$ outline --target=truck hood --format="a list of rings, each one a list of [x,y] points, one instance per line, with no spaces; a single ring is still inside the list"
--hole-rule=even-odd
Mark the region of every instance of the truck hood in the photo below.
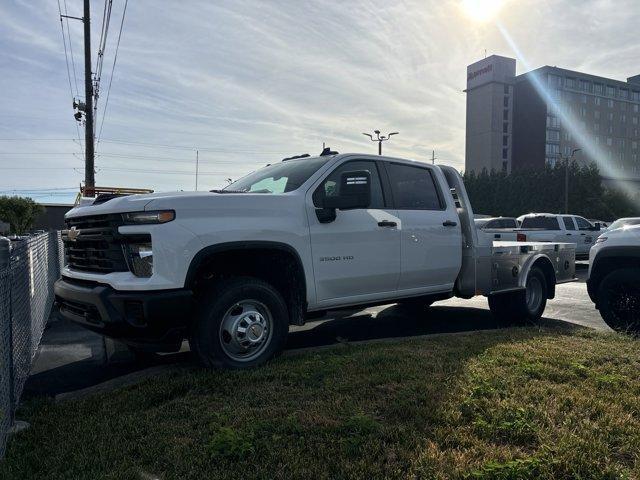
[[[223,194],[211,192],[162,192],[164,193],[141,194],[118,197],[97,205],[88,204],[75,207],[66,214],[65,218],[94,215],[130,212],[148,210],[171,209],[178,211],[184,209],[237,208],[248,208],[262,206],[270,207],[290,203],[292,196],[288,194],[259,194],[243,193],[239,194],[233,193]]]

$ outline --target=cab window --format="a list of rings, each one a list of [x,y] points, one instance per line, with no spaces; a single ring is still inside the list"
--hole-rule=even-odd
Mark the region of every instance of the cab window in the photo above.
[[[371,203],[369,208],[376,209],[381,209],[385,208],[384,197],[380,178],[375,161],[348,161],[339,166],[329,174],[313,193],[313,202],[315,207],[321,208],[323,198],[331,197],[339,195],[340,180],[342,173],[353,171],[365,171],[369,172],[371,180]]]
[[[592,226],[590,222],[589,222],[585,219],[581,217],[575,217],[576,222],[579,230],[591,230]]]
[[[574,223],[573,218],[569,216],[566,216],[562,217],[565,227],[566,231],[567,230],[573,231],[576,230]]]
[[[430,169],[402,164],[391,163],[386,165],[390,180],[394,199],[395,208],[409,210],[444,210],[444,204],[439,193]]]

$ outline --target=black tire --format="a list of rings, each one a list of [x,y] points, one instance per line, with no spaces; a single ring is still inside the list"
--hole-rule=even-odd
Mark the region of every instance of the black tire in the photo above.
[[[616,331],[636,335],[640,334],[640,272],[633,268],[617,269],[607,275],[600,283],[597,294],[597,304],[601,315],[606,324]]]
[[[533,267],[530,271],[527,278],[526,290],[492,295],[488,298],[489,307],[493,315],[501,322],[509,324],[522,324],[535,322],[540,319],[546,307],[546,303],[548,296],[548,288],[545,276],[541,269],[537,267]],[[535,298],[531,296],[535,294]]]
[[[278,291],[269,284],[259,279],[251,277],[237,277],[214,283],[203,292],[198,303],[189,339],[191,350],[202,365],[209,368],[219,368],[240,369],[253,367],[264,363],[282,350],[288,333],[289,319],[287,305]],[[260,330],[259,338],[263,338],[262,342],[249,343],[249,334],[254,326]],[[242,352],[229,352],[235,347],[240,348],[243,341],[249,345],[259,345],[247,348],[247,357],[239,358]],[[264,327],[253,320],[260,317],[268,327]],[[244,328],[247,333],[241,333],[239,328]],[[252,326],[246,327],[247,322],[252,322]],[[253,357],[249,355],[254,347]]]

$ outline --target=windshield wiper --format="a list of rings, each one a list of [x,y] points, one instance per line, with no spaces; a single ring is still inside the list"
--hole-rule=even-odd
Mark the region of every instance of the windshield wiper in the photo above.
[[[249,192],[238,190],[219,190],[213,189],[215,190],[210,190],[211,193],[228,194],[236,194],[247,193]]]

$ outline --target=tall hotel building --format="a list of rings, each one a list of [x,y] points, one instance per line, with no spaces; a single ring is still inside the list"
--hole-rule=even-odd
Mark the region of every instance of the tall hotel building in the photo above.
[[[492,55],[467,67],[467,102],[465,167],[466,171],[503,170],[508,172],[526,169],[541,169],[546,164],[553,165],[561,159],[569,156],[575,148],[581,149],[575,158],[580,164],[595,162],[599,167],[604,180],[623,181],[640,187],[640,75],[628,78],[626,82],[559,68],[547,66],[516,76],[516,61],[510,58]]]

